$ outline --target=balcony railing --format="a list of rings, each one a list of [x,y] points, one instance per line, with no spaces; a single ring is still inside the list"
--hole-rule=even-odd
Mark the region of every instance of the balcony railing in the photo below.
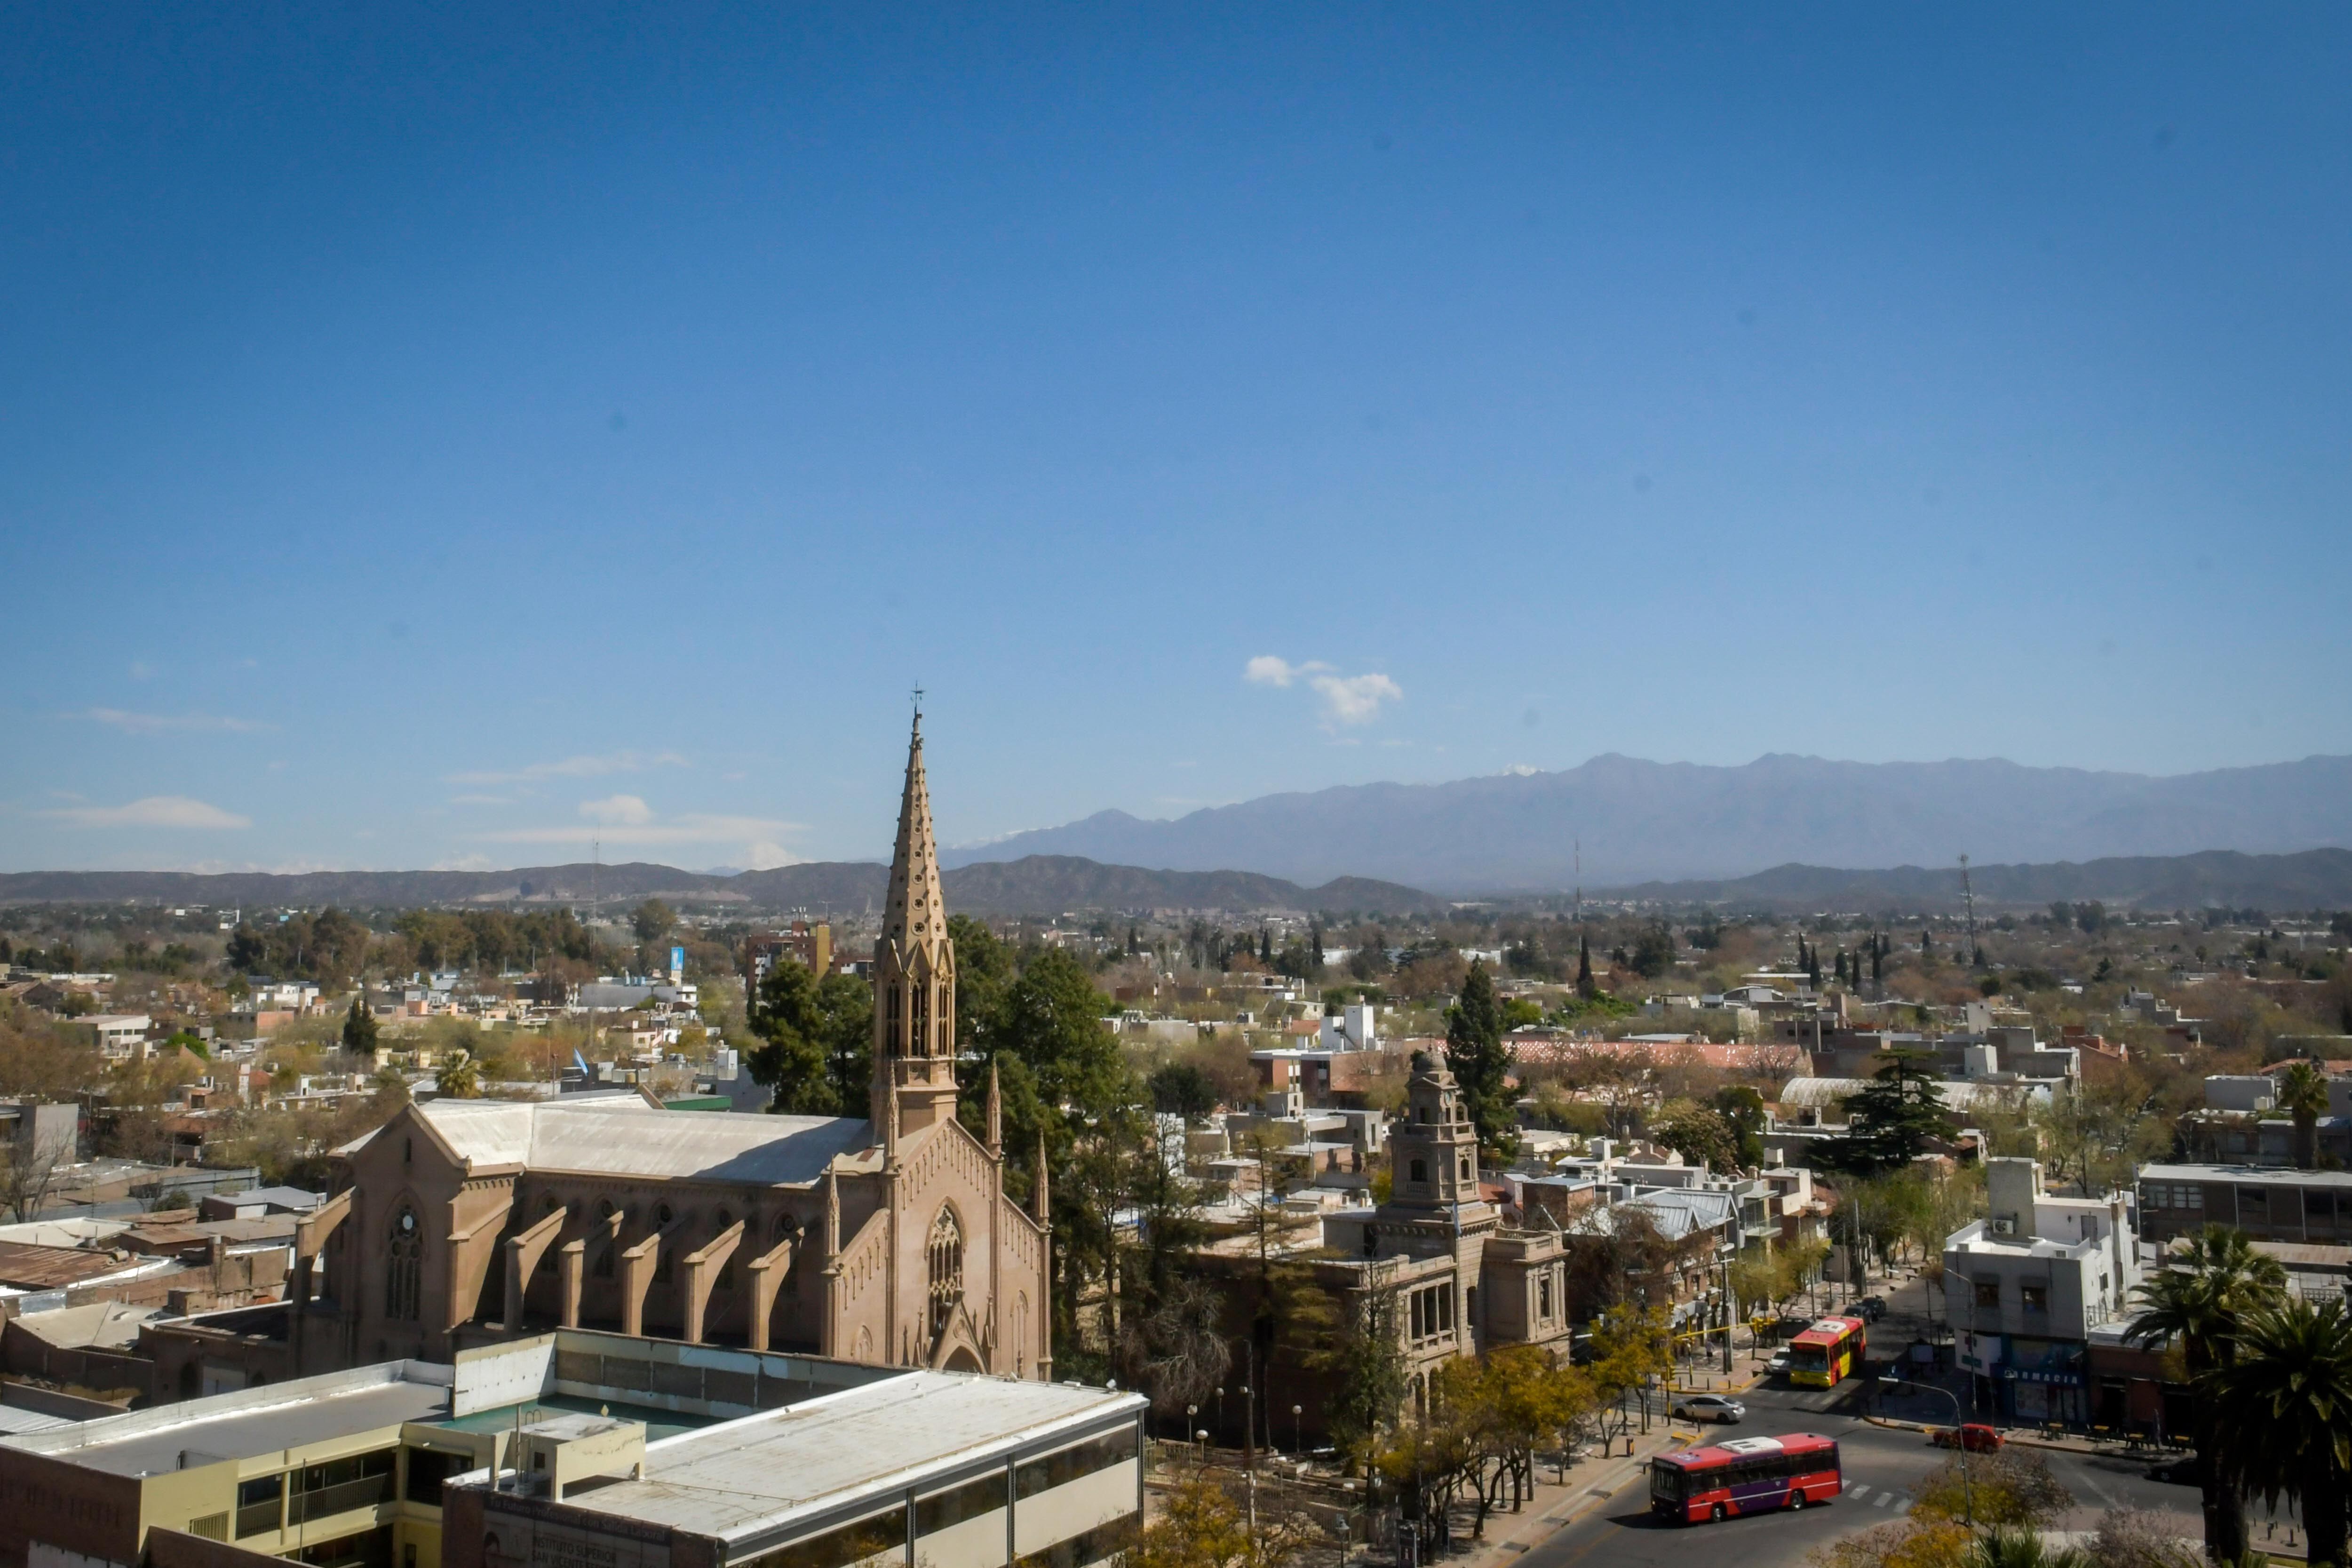
[[[296,1492],[290,1500],[289,1523],[301,1523],[393,1500],[394,1489],[394,1477],[390,1472],[309,1491]]]

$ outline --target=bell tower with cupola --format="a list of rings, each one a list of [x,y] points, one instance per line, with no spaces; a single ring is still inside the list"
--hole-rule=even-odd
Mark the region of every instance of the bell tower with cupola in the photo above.
[[[1475,1129],[1464,1113],[1458,1087],[1451,1073],[1429,1057],[1416,1053],[1409,1083],[1406,1119],[1391,1128],[1392,1208],[1453,1211],[1481,1201],[1477,1183],[1477,1142]]]

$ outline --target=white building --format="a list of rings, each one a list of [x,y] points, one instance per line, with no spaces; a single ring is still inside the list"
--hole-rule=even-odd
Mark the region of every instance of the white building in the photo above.
[[[144,1014],[96,1014],[82,1018],[79,1023],[94,1032],[99,1049],[110,1059],[121,1059],[143,1055],[146,1039],[152,1027],[152,1016]]]
[[[1339,1014],[1325,1014],[1320,1022],[1319,1047],[1328,1051],[1357,1051],[1375,1049],[1377,1007],[1370,1003],[1352,1002],[1343,1005]]]
[[[1953,1234],[1946,1242],[1944,1289],[1960,1365],[1974,1374],[1977,1411],[2023,1420],[2087,1420],[2089,1375],[2085,1351],[2091,1330],[2129,1315],[2131,1291],[2139,1280],[2134,1218],[2126,1195],[2101,1199],[2053,1197],[2042,1191],[2040,1163],[2020,1157],[1987,1160],[1989,1216]]]

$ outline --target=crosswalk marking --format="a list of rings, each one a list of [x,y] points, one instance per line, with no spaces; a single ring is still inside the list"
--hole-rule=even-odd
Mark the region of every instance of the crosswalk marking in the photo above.
[[[1892,1493],[1882,1493],[1874,1500],[1871,1506],[1884,1508],[1891,1499]]]
[[[1860,1494],[1866,1494],[1868,1489],[1857,1480],[1848,1479],[1843,1483],[1843,1489],[1846,1492]]]
[[[1913,1506],[1913,1500],[1907,1497],[1904,1497],[1899,1500],[1892,1510],[1894,1514],[1900,1515],[1906,1514]]]

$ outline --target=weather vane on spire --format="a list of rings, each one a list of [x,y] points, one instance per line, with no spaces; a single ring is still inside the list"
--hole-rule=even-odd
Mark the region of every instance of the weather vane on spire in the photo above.
[[[921,705],[925,693],[925,689],[919,685],[912,689],[913,713],[915,720],[919,722],[921,716]]]

